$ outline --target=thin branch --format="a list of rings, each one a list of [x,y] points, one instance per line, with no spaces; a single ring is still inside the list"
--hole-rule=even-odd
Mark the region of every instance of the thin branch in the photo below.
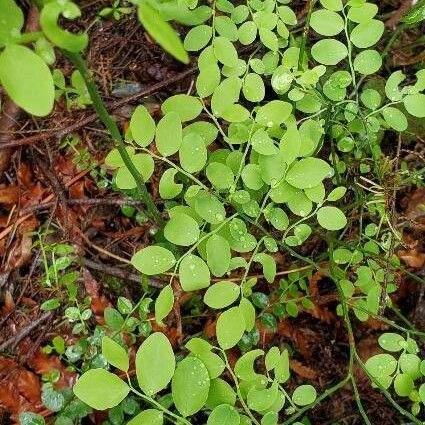
[[[127,168],[136,182],[137,188],[147,208],[147,215],[156,222],[159,227],[163,227],[164,221],[162,215],[157,208],[150,193],[147,189],[142,176],[138,171],[132,161],[125,147],[121,133],[114,119],[108,113],[91,74],[88,70],[85,62],[80,54],[66,51],[64,51],[65,56],[69,58],[76,67],[82,76],[85,82],[94,107],[101,121],[109,131],[111,136],[115,140],[116,147]]]
[[[11,346],[15,346],[23,339],[27,336],[32,333],[33,330],[46,321],[52,316],[52,312],[49,311],[44,313],[37,319],[31,322],[23,329],[17,334],[10,338],[0,345],[0,352],[4,351]]]

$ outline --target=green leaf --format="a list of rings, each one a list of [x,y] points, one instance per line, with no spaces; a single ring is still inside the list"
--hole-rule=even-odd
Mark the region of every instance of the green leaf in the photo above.
[[[253,135],[251,139],[251,142],[253,150],[264,156],[277,155],[279,151],[272,138],[270,138],[266,130],[260,127]],[[283,157],[282,160],[283,163]],[[260,167],[261,169],[261,164]]]
[[[237,28],[234,22],[227,16],[221,15],[216,16],[215,23],[215,29],[218,34],[228,39],[233,42],[238,41],[238,35]]]
[[[419,390],[419,396],[421,401],[425,404],[425,383],[424,383],[420,385]]]
[[[175,112],[179,115],[182,122],[189,121],[195,119],[201,113],[202,109],[202,105],[200,101],[195,97],[184,94],[180,94],[169,97],[161,104],[161,109],[164,114],[167,114],[171,112]]]
[[[140,146],[145,147],[151,143],[154,138],[155,134],[155,122],[151,116],[147,108],[140,104],[134,111],[130,121],[130,126],[131,134],[134,139]]]
[[[216,378],[222,374],[225,368],[225,364],[219,355],[216,354],[209,351],[204,350],[204,351],[193,354],[200,359],[205,365],[208,371],[209,377],[212,379]]]
[[[270,348],[265,357],[265,364],[267,371],[269,371],[273,370],[278,363],[280,358],[280,353],[281,355],[279,348],[276,346],[274,346]]]
[[[127,384],[116,375],[100,368],[93,369],[90,369],[81,376],[73,387],[73,392],[80,400],[97,410],[105,410],[117,406],[128,394],[130,390]]]
[[[313,58],[318,62],[324,65],[335,65],[347,57],[348,53],[347,47],[339,41],[334,39],[325,39],[319,41],[312,46],[311,53]]]
[[[316,11],[312,13],[311,18],[310,24],[313,29],[319,34],[326,36],[334,36],[340,33],[344,28],[344,21],[340,14],[330,10],[322,9]]]
[[[173,111],[166,114],[159,122],[156,129],[156,133],[155,140],[156,146],[161,155],[166,157],[172,155],[178,151],[182,143],[182,126],[181,122],[180,117],[176,112]]]
[[[212,274],[217,277],[221,277],[228,271],[231,257],[230,247],[229,243],[226,239],[219,235],[215,234],[208,238],[206,245],[207,263],[210,269]]]
[[[74,19],[81,16],[81,12],[77,4],[70,2],[51,1],[53,2],[45,2],[40,14],[40,24],[44,34],[50,41],[62,49],[72,52],[78,52],[84,50],[88,43],[88,33],[73,34],[73,33],[63,29],[59,25],[59,19],[62,17],[66,19]]]
[[[24,16],[22,11],[17,5],[14,0],[0,0],[0,15],[2,18],[0,28],[0,45],[5,44],[9,41],[11,41],[19,35],[21,31],[24,24]]]
[[[211,162],[206,168],[206,175],[209,181],[219,190],[229,189],[232,185],[234,181],[234,175],[232,169],[228,166],[219,162]]]
[[[393,374],[397,367],[397,362],[393,356],[389,354],[378,354],[371,357],[366,361],[365,366],[367,370],[373,377],[377,377],[388,376]]]
[[[218,224],[223,222],[226,216],[226,212],[224,207],[222,203],[215,196],[208,193],[202,193],[196,197],[195,206],[195,211],[206,221],[211,224]]]
[[[102,353],[108,363],[113,366],[127,373],[129,366],[129,360],[127,351],[120,345],[108,336],[104,336],[102,339]]]
[[[285,122],[289,117],[292,111],[292,106],[290,103],[278,100],[272,100],[265,105],[260,107],[257,112],[255,120],[258,124],[268,127],[279,125]]]
[[[211,99],[211,108],[214,115],[219,116],[230,106],[239,100],[240,92],[242,83],[239,78],[233,77],[229,77],[221,82],[215,91]]]
[[[368,108],[372,110],[376,110],[381,104],[382,99],[381,98],[380,93],[373,89],[366,89],[366,90],[362,92],[360,98],[364,105]]]
[[[350,40],[356,47],[361,48],[367,48],[377,43],[381,38],[383,34],[385,27],[383,22],[378,20],[374,19],[358,24],[353,30],[350,35]]]
[[[401,354],[398,361],[401,371],[410,375],[415,378],[416,378],[421,375],[420,374],[420,366],[421,360],[416,354],[404,353],[402,354]]]
[[[317,218],[320,225],[324,228],[332,231],[339,230],[345,227],[347,223],[347,219],[342,211],[336,207],[330,206],[326,206],[321,208],[317,212]]]
[[[179,157],[182,168],[190,173],[194,173],[202,170],[206,164],[207,158],[207,152],[205,144],[202,138],[198,134],[194,133],[189,133],[184,137],[181,145],[179,151]]]
[[[261,421],[261,425],[277,425],[278,423],[278,413],[274,411],[269,411],[269,412],[265,414]],[[282,398],[283,396],[283,404],[285,399],[283,395]]]
[[[109,307],[107,307],[104,312],[104,317],[106,325],[112,329],[113,330],[121,330],[124,324],[124,320],[122,316],[116,309]],[[78,308],[77,310],[77,316],[78,314]]]
[[[385,93],[388,98],[392,101],[398,101],[403,98],[403,94],[399,87],[399,86],[406,78],[402,71],[398,70],[390,75],[387,80],[385,86]]]
[[[125,165],[120,153],[119,153],[118,149],[112,149],[106,157],[105,160],[105,164],[114,168],[119,167],[125,166]],[[127,146],[125,149],[129,156],[132,157],[135,155],[135,150],[133,147]]]
[[[178,172],[179,171],[173,168],[165,170],[160,180],[159,185],[159,191],[161,198],[166,199],[172,199],[179,195],[183,188],[183,184],[178,184],[174,182],[175,177]]]
[[[249,10],[248,6],[244,5],[238,5],[240,6],[236,6],[233,10],[231,14],[231,18],[236,24],[240,24],[246,20],[248,18],[249,14]]]
[[[142,273],[148,275],[155,275],[163,273],[170,269],[174,265],[176,261],[174,256],[172,252],[165,248],[158,246],[150,246],[140,250],[132,256],[131,262],[134,267]]]
[[[312,201],[318,204],[322,204],[325,197],[325,188],[323,184],[324,183],[319,183],[318,185],[312,188],[308,188],[304,190],[305,193],[308,198]]]
[[[194,244],[198,239],[200,234],[200,230],[197,222],[191,217],[185,214],[175,214],[167,223],[164,229],[164,235],[167,240],[172,243],[176,245],[183,246],[189,246]]]
[[[159,331],[150,335],[140,346],[136,354],[136,373],[138,382],[140,387],[148,396],[152,396],[166,387],[169,383],[174,374],[175,368],[175,357],[170,343],[166,336]]]
[[[259,253],[254,256],[254,261],[258,262],[262,265],[263,269],[263,273],[268,283],[273,283],[274,280],[276,275],[276,263],[273,257],[268,254],[263,253]]]
[[[187,52],[186,52],[180,39],[172,27],[165,21],[163,19],[159,13],[146,2],[142,2],[138,4],[138,17],[144,27],[149,34],[163,49],[175,57],[175,58],[184,63],[189,63],[189,58]]]
[[[234,307],[222,313],[219,317],[217,321],[217,325],[216,329],[217,339],[218,343],[222,349],[226,350],[231,348],[235,346],[241,339],[246,327],[243,314],[239,307]]]
[[[233,43],[226,38],[221,36],[219,36],[214,39],[213,43],[214,53],[218,61],[227,66],[232,67],[236,66],[238,59],[238,55]]]
[[[174,293],[171,285],[166,285],[161,291],[155,301],[155,319],[157,323],[161,323],[164,318],[168,316],[172,309],[174,304]]]
[[[263,80],[258,74],[254,73],[248,73],[245,78],[243,83],[242,90],[245,97],[248,101],[255,102],[259,102],[263,100],[265,95],[265,88]]]
[[[266,218],[268,219],[273,226],[274,227],[278,230],[282,231],[286,230],[289,226],[289,219],[285,211],[280,208],[272,208],[267,214]]]
[[[199,257],[193,254],[189,254],[184,257],[181,262],[179,268],[179,276],[181,285],[183,290],[187,292],[194,291],[208,287],[210,283],[210,272],[208,267],[206,263]]]
[[[366,50],[361,52],[355,57],[353,65],[355,70],[360,73],[364,75],[368,75],[376,73],[380,69],[382,65],[382,58],[379,52],[375,50]]]
[[[207,400],[210,384],[210,380],[207,369],[203,362],[196,357],[188,356],[178,364],[172,380],[172,394],[174,403],[178,411],[185,417],[192,415],[201,410]]]
[[[216,378],[211,380],[210,384],[210,388],[208,398],[206,402],[206,408],[213,409],[222,404],[226,404],[232,406],[234,406],[236,402],[236,396],[235,392],[231,386],[227,382],[220,378]]]
[[[126,425],[163,425],[163,414],[161,411],[154,409],[148,409],[141,412],[136,416],[129,421]]]
[[[212,63],[207,67],[201,69],[198,76],[196,80],[196,89],[199,96],[203,98],[212,95],[220,83],[221,77],[220,69],[216,63]]]
[[[416,94],[407,95],[404,99],[404,105],[408,113],[413,116],[419,118],[424,118],[425,116],[425,95],[420,93]]]
[[[3,87],[14,103],[29,113],[36,116],[46,116],[51,112],[54,102],[54,87],[53,78],[48,67],[40,57],[27,47],[15,44],[8,44],[0,55],[0,82]]]
[[[213,285],[209,287],[204,296],[204,303],[210,307],[215,309],[219,309],[224,308],[230,305],[237,300],[240,295],[240,289],[238,285],[232,282],[222,281],[223,282],[218,282]]]
[[[43,416],[32,412],[23,412],[19,414],[19,424],[22,425],[45,425],[45,420]]]
[[[246,187],[253,190],[258,190],[262,188],[264,184],[261,175],[261,169],[259,165],[255,164],[247,164],[243,169],[241,175],[243,181]]]
[[[132,155],[131,159],[135,167],[140,173],[144,181],[148,181],[152,175],[154,170],[154,162],[151,156],[147,154],[137,154],[133,156]],[[132,174],[127,167],[124,166],[118,169],[115,179],[117,186],[121,189],[132,189],[138,186]]]
[[[222,404],[215,407],[213,411],[210,414],[207,421],[207,425],[240,425],[240,417],[238,411],[234,407],[227,404]]]
[[[297,18],[295,13],[290,7],[286,6],[279,6],[278,8],[278,12],[279,16],[284,23],[288,25],[296,25],[297,23]]]
[[[333,171],[328,163],[318,158],[308,157],[295,162],[293,166],[288,171],[286,175],[286,181],[292,186],[301,189],[313,188],[323,181],[324,179],[333,175]]]
[[[301,406],[306,406],[312,403],[316,400],[317,395],[316,391],[314,387],[310,385],[300,385],[300,386],[296,388],[292,395],[292,400],[296,405]]]
[[[387,332],[379,336],[378,342],[381,347],[387,351],[394,352],[398,352],[402,350],[405,343],[405,338],[398,334],[390,332]]]
[[[341,186],[332,190],[329,194],[327,198],[328,201],[333,202],[338,200],[344,197],[346,193],[347,189],[345,187]]]
[[[389,106],[382,110],[382,114],[386,123],[395,130],[400,132],[405,131],[408,127],[408,122],[406,117],[403,112],[396,108]]]
[[[377,14],[378,10],[378,6],[374,4],[370,3],[364,3],[357,7],[350,7],[347,16],[351,21],[358,23],[363,23],[369,21]]]
[[[244,319],[245,325],[245,330],[249,332],[253,329],[255,324],[256,314],[255,309],[251,302],[246,298],[242,298],[239,307],[242,313]]]
[[[256,24],[252,21],[247,21],[242,24],[238,29],[238,34],[239,40],[242,45],[248,45],[252,44],[255,40],[257,36],[257,28]]]
[[[259,32],[260,39],[264,46],[271,50],[271,51],[276,52],[278,51],[279,45],[278,39],[275,33],[270,30],[266,28],[261,28],[260,27]]]
[[[421,22],[425,19],[425,2],[421,2],[417,3],[415,7],[400,20],[408,24],[415,24]]]
[[[271,408],[275,400],[278,395],[278,386],[276,382],[273,382],[270,388],[260,389],[255,388],[257,387],[252,387],[249,391],[247,395],[247,403],[249,408],[259,412]]]
[[[287,67],[282,65],[277,67],[274,71],[271,79],[271,83],[273,88],[275,92],[282,95],[286,93],[291,87],[293,81],[293,77],[291,73]]]
[[[273,187],[283,178],[287,167],[286,165],[284,153],[280,150],[280,152],[278,149],[276,154],[260,155],[258,158],[258,163],[260,167],[261,173],[261,177],[265,183],[269,184]],[[262,148],[267,148],[268,153],[274,151],[276,147],[273,142],[273,146],[261,146],[264,153],[265,149]],[[258,152],[261,147],[257,144],[255,151]]]
[[[225,119],[227,121],[231,123],[234,123],[246,121],[249,117],[250,116],[249,112],[246,108],[239,104],[234,104],[227,106],[221,113],[221,117]]]
[[[190,124],[183,129],[183,137],[190,133],[195,133],[199,135],[203,140],[206,146],[210,145],[218,136],[218,131],[217,127],[213,124],[209,122],[203,121],[197,121],[191,124]]]
[[[275,379],[280,383],[285,383],[290,378],[289,361],[289,354],[287,349],[285,349],[281,354],[279,360],[276,365],[274,369],[274,371]]]
[[[241,356],[236,362],[234,369],[235,375],[240,379],[246,381],[253,381],[262,376],[254,371],[254,365],[258,357],[262,356],[264,355],[264,351],[260,349],[255,349],[250,351],[249,351]]]
[[[407,397],[411,393],[414,388],[414,382],[412,378],[409,374],[401,373],[396,376],[394,382],[394,389],[397,395],[404,397]]]
[[[184,41],[184,48],[188,51],[198,51],[204,48],[209,42],[212,36],[212,28],[207,25],[200,25],[191,29],[187,34]]]
[[[340,11],[343,9],[343,5],[342,0],[320,0],[320,2],[324,8],[334,11]]]

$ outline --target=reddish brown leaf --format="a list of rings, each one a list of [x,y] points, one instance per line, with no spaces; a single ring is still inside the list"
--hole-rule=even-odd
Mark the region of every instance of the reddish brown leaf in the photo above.
[[[420,252],[419,253],[417,249],[412,249],[408,250],[401,250],[397,252],[398,257],[406,264],[410,267],[419,269],[423,267],[425,264],[425,253]]]
[[[305,379],[311,380],[315,380],[317,378],[317,374],[315,370],[309,367],[304,365],[300,362],[297,360],[294,359],[290,360],[290,367],[296,374]]]
[[[0,204],[10,205],[15,204],[18,202],[19,198],[19,187],[17,186],[8,186],[10,187],[0,188]]]
[[[41,402],[40,380],[35,374],[27,370],[20,370],[17,377],[17,386],[19,393],[32,403],[37,403]]]
[[[84,285],[87,293],[91,298],[91,308],[95,316],[98,323],[103,324],[104,322],[103,314],[106,307],[111,306],[110,301],[104,296],[100,294],[100,285],[90,272],[86,268],[83,271]]]

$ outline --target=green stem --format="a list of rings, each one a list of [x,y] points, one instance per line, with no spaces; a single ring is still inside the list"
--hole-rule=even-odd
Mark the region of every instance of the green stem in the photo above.
[[[354,354],[357,362],[365,373],[373,383],[373,384],[377,386],[387,399],[394,408],[402,415],[410,419],[414,423],[420,425],[424,423],[419,420],[413,415],[398,404],[387,390],[383,386],[381,383],[370,374],[362,360],[359,356],[355,350]]]
[[[31,33],[26,33],[22,34],[15,40],[14,41],[19,44],[25,44],[36,41],[42,37],[44,36],[43,32],[29,32]]]
[[[291,424],[308,411],[313,408],[325,399],[343,387],[350,379],[350,375],[347,375],[344,379],[333,386],[325,390],[315,401],[315,402],[304,407],[281,424],[283,425],[287,425]]]
[[[160,212],[157,208],[150,194],[147,189],[143,178],[134,165],[125,147],[121,133],[114,119],[109,114],[100,95],[95,82],[87,67],[85,62],[81,55],[77,53],[66,51],[62,51],[68,59],[69,58],[81,74],[85,82],[94,107],[101,121],[109,131],[115,142],[116,147],[125,165],[133,177],[135,181],[140,195],[147,208],[147,214],[151,219],[155,221],[158,226],[163,227],[164,220]]]
[[[402,23],[402,24],[398,26],[396,30],[393,33],[390,39],[384,49],[381,55],[383,59],[387,56],[391,48],[396,41],[400,35],[409,25]]]
[[[344,26],[344,32],[346,37],[348,52],[348,60],[351,74],[352,78],[353,87],[355,92],[357,105],[358,103],[359,105],[358,91],[357,89],[356,76],[353,64],[352,55],[352,46],[350,36],[348,30],[348,19],[346,14],[344,10],[342,12],[344,16],[345,25]]]
[[[316,0],[308,0],[308,10],[304,27],[303,32],[300,49],[298,65],[298,69],[300,69],[303,63],[305,52],[306,44],[308,36],[310,25],[310,23],[311,17]]]
[[[241,393],[238,379],[232,369],[228,361],[227,356],[224,350],[220,350],[224,356],[225,362],[226,367],[234,382],[236,390],[238,397],[243,409],[248,416],[255,425],[260,425],[260,424],[253,415],[249,408],[246,404]]]
[[[174,413],[167,409],[158,402],[152,398],[143,394],[135,389],[132,385],[130,379],[130,378],[127,373],[127,378],[128,384],[132,392],[145,401],[150,404],[154,406],[159,410],[160,410],[170,417],[174,419],[176,424],[178,424],[193,425],[188,420]]]

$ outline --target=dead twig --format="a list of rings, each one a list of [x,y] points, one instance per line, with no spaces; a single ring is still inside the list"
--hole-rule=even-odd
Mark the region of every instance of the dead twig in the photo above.
[[[122,206],[126,205],[137,206],[142,206],[145,204],[141,201],[132,199],[123,198],[98,198],[94,199],[88,198],[84,198],[80,199],[66,199],[64,202],[68,205],[100,206]],[[42,203],[24,208],[20,210],[20,215],[24,215],[46,209],[49,209],[55,205],[56,205],[56,201],[52,201],[50,202]]]
[[[0,352],[4,352],[7,348],[16,346],[20,341],[30,334],[31,334],[33,330],[46,321],[52,316],[52,312],[49,311],[44,313],[37,319],[29,323],[29,325],[27,326],[18,333],[0,345]]]
[[[50,138],[62,139],[67,135],[80,129],[94,122],[99,118],[96,112],[79,121],[65,128],[52,132],[41,132],[36,135],[24,138],[0,145],[0,150],[13,148],[31,144]],[[125,105],[139,99],[153,94],[163,88],[180,81],[190,76],[196,72],[197,68],[193,67],[175,76],[163,81],[159,82],[136,94],[129,96],[117,101],[107,104],[108,109],[113,112]]]
[[[390,19],[386,21],[386,26],[392,29],[394,29],[400,21],[403,16],[409,11],[413,4],[413,0],[404,0],[401,4],[399,8],[394,12]]]
[[[121,279],[131,281],[140,284],[141,282],[141,275],[139,274],[133,273],[123,269],[116,267],[93,261],[85,258],[81,258],[80,261],[87,268],[107,274],[111,276],[117,277]],[[163,288],[166,284],[166,283],[154,278],[149,278],[148,285],[158,289]]]

